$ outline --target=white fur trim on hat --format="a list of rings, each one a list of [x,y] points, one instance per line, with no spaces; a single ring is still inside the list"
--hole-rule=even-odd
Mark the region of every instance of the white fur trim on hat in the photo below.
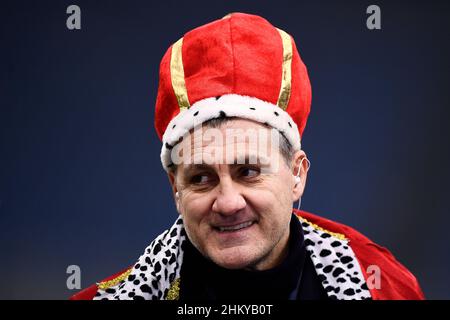
[[[230,117],[235,117],[252,120],[261,123],[265,123],[281,132],[296,151],[301,149],[300,137],[296,123],[292,119],[289,114],[274,104],[252,97],[233,94],[229,94],[218,97],[206,98],[195,103],[188,109],[182,111],[170,121],[162,138],[163,143],[160,156],[163,167],[167,172],[171,162],[171,150],[180,139],[192,129],[198,125],[211,119],[223,116]]]

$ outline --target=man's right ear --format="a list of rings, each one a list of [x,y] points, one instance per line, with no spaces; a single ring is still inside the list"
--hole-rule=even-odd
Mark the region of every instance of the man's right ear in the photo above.
[[[175,179],[175,175],[172,173],[168,173],[168,177],[171,187],[174,196],[176,207],[179,214],[180,212],[179,208],[179,204],[180,198],[179,193],[177,190]]]
[[[181,215],[180,208],[180,196],[178,190],[175,194],[175,200],[176,206],[178,213],[180,213]]]

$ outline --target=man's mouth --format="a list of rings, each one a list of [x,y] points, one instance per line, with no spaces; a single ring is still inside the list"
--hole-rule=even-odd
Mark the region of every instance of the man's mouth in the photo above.
[[[256,222],[254,221],[248,221],[246,222],[231,226],[221,226],[215,227],[218,231],[223,232],[232,232],[247,228],[254,224]]]

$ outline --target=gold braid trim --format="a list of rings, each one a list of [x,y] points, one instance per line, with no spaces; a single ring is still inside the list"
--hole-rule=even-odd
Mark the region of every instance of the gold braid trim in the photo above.
[[[166,300],[178,300],[179,298],[180,282],[180,278],[176,278],[171,284],[166,297]]]
[[[287,106],[288,106],[291,93],[292,81],[292,66],[293,50],[292,41],[290,35],[282,30],[277,28],[278,31],[282,40],[283,51],[282,72],[282,80],[278,99],[277,104],[282,110],[286,110]]]
[[[315,229],[326,233],[332,236],[341,240],[349,242],[349,240],[344,234],[332,232],[325,229],[313,223],[302,217],[298,216],[297,216],[301,222],[305,222],[307,223]]]
[[[126,279],[131,273],[133,268],[131,268],[129,269],[115,278],[114,278],[110,280],[101,282],[97,284],[98,288],[102,290],[105,290],[111,287],[115,286]]]
[[[187,92],[182,56],[182,52],[183,38],[181,38],[173,44],[171,52],[170,68],[171,80],[173,89],[181,111],[188,109],[190,105]]]

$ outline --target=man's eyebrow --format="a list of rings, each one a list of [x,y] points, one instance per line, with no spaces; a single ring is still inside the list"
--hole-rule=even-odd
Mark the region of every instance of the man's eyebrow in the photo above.
[[[234,159],[233,165],[247,164],[262,165],[269,165],[270,163],[270,158],[266,156],[258,155],[253,155],[249,154],[251,155],[247,155],[244,157],[238,157]]]
[[[233,162],[228,164],[229,165],[234,167],[246,164],[250,164],[264,166],[270,165],[270,158],[266,156],[251,155],[247,155],[243,157],[234,157]],[[214,164],[200,163],[196,164],[192,164],[185,165],[184,169],[185,173],[189,173],[194,171],[205,170],[214,170]],[[222,165],[222,162],[218,163]]]
[[[184,172],[188,174],[188,173],[201,170],[212,170],[212,168],[210,165],[202,163],[198,164],[189,164],[185,166]]]

